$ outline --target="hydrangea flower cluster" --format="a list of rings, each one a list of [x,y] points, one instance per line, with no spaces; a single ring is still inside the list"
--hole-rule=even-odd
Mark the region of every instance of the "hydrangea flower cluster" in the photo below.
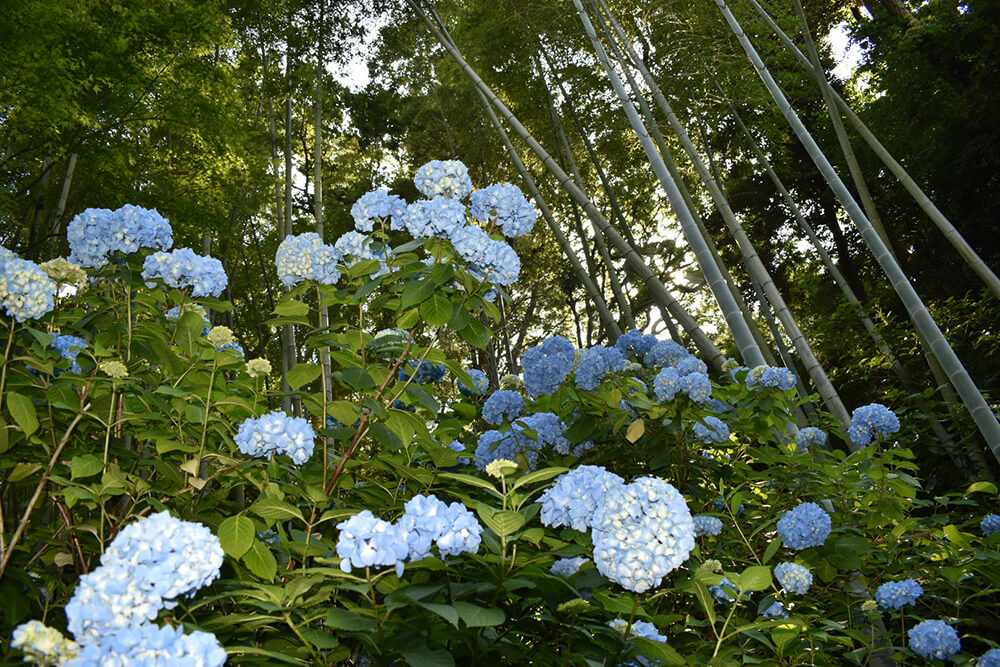
[[[209,296],[216,297],[222,294],[228,284],[228,278],[221,262],[213,257],[197,255],[191,248],[183,248],[169,252],[156,252],[145,259],[142,272],[143,279],[147,281],[162,279],[169,287],[182,288],[192,287],[192,296],[199,297]]]
[[[719,584],[709,587],[709,592],[716,601],[723,604],[734,602],[734,597],[738,590],[737,586],[727,577],[723,577]]]
[[[640,637],[659,642],[666,643],[668,638],[659,632],[657,628],[651,623],[638,620],[634,621],[631,625],[624,619],[614,619],[608,623],[609,626],[629,637]]]
[[[334,247],[324,243],[317,233],[310,232],[298,235],[288,235],[282,241],[276,253],[275,260],[278,276],[283,285],[290,287],[302,281],[312,280],[325,285],[334,285],[339,281],[341,274],[338,268],[338,263],[342,258],[341,252]]]
[[[579,531],[584,532],[590,529],[593,516],[610,490],[624,484],[624,479],[600,466],[581,465],[557,477],[553,485],[542,494],[538,501],[542,506],[540,514],[542,523],[551,527],[567,526]]]
[[[114,252],[129,254],[144,248],[169,250],[173,244],[171,224],[155,210],[127,205],[113,211],[106,209],[87,209],[74,217],[67,227],[67,238],[71,252],[68,260],[85,267],[100,268],[107,264],[109,255]]]
[[[21,258],[5,248],[0,247],[0,303],[7,315],[20,322],[41,317],[54,308],[54,297],[58,286],[36,263]]]
[[[84,350],[88,349],[88,342],[83,338],[66,334],[57,334],[50,344],[51,348],[59,352],[63,358],[71,361],[69,372],[80,374],[83,371],[77,360],[79,353]]]
[[[465,451],[465,446],[458,440],[454,440],[447,446],[452,450],[457,452],[464,453]],[[458,464],[461,466],[467,466],[471,461],[471,459],[464,457],[458,457]]]
[[[890,435],[898,431],[900,427],[899,419],[893,412],[883,405],[874,403],[856,409],[852,414],[851,426],[848,431],[848,435],[855,444],[863,447],[869,445],[873,439]]]
[[[728,426],[719,418],[712,416],[706,416],[702,422],[695,423],[693,427],[694,436],[705,443],[709,443],[714,442],[718,443],[727,442],[730,438],[730,432]]]
[[[464,553],[474,553],[478,550],[481,540],[482,527],[471,512],[459,502],[454,502],[449,505],[441,501],[434,495],[427,496],[417,495],[405,504],[405,512],[398,522],[405,535],[408,548],[408,559],[412,561],[424,559],[431,555],[431,544],[436,544],[442,556],[457,555]]]
[[[500,226],[505,236],[511,238],[523,236],[531,231],[537,217],[538,213],[526,198],[518,187],[509,183],[497,183],[472,193],[470,197],[470,212],[475,219],[485,223],[495,219]]]
[[[573,558],[563,558],[557,559],[550,569],[551,574],[565,578],[568,578],[575,574],[585,564],[590,560],[582,557],[575,557]]]
[[[746,387],[751,388],[776,387],[782,390],[789,390],[794,388],[796,383],[796,379],[793,373],[789,369],[781,367],[773,367],[764,365],[760,365],[750,370],[746,378]]]
[[[625,361],[622,353],[617,348],[610,348],[598,345],[585,350],[579,360],[576,371],[576,383],[581,389],[594,391],[608,373],[619,372],[624,370]]]
[[[784,514],[777,523],[777,531],[781,536],[785,545],[794,550],[802,550],[810,547],[822,545],[830,534],[832,527],[830,516],[818,505],[812,502],[804,502]]]
[[[427,200],[419,200],[408,205],[405,213],[402,218],[402,223],[407,231],[416,238],[444,237],[449,239],[458,231],[466,227],[466,208],[459,200],[442,197]]]
[[[556,414],[548,412],[537,412],[520,419],[519,423],[526,429],[534,431],[536,441],[541,447],[550,446],[558,453],[565,455],[569,453],[571,442],[563,435],[567,425]]]
[[[464,396],[471,398],[484,393],[489,389],[490,385],[489,379],[483,371],[476,369],[470,369],[466,371],[472,381],[474,386],[473,388],[468,387],[460,380],[458,380],[458,391]]]
[[[505,432],[494,430],[487,431],[480,435],[475,453],[474,464],[479,470],[486,470],[491,463],[497,460],[508,460],[515,461],[519,452],[527,458],[529,467],[533,469],[537,463],[538,451],[542,446],[539,442],[529,437],[523,433],[523,427],[515,422],[509,431]]]
[[[227,653],[213,634],[197,631],[188,634],[169,626],[156,626],[149,624],[117,629],[102,637],[100,642],[84,646],[78,657],[66,663],[65,667],[130,667],[134,665],[196,665],[206,667],[217,667],[226,663]]]
[[[813,579],[812,575],[808,568],[799,564],[791,562],[783,562],[774,567],[774,575],[784,590],[790,593],[801,594],[805,594],[811,586]]]
[[[675,366],[688,357],[693,356],[688,350],[676,342],[671,340],[659,341],[652,345],[646,352],[643,357],[644,364],[651,369],[663,368],[670,366]]]
[[[594,560],[600,574],[632,591],[641,593],[659,584],[665,576],[684,562],[694,547],[694,524],[686,501],[677,489],[662,479],[647,477],[636,480],[630,484],[611,488],[592,519],[592,534],[594,546]]]
[[[980,527],[984,535],[988,537],[1000,532],[1000,515],[993,514],[989,514],[983,518],[981,522]]]
[[[379,268],[370,274],[373,279],[390,272],[388,260],[392,258],[392,253],[383,248],[373,249],[371,237],[359,233],[355,231],[348,231],[335,241],[334,248],[340,253],[346,267],[351,267],[363,261],[375,259],[379,261]]]
[[[800,451],[804,451],[812,447],[822,447],[827,442],[827,434],[819,428],[813,427],[806,427],[798,431],[795,436],[795,441]]]
[[[88,276],[82,267],[64,258],[60,257],[42,263],[38,266],[60,287],[64,286],[72,286],[75,294],[85,291],[89,285]],[[63,291],[61,290],[56,294],[63,296]]]
[[[469,195],[473,188],[467,167],[461,162],[456,160],[432,160],[419,168],[414,178],[414,182],[418,190],[428,198],[434,198],[440,196],[447,198],[462,199]]]
[[[780,601],[775,601],[766,609],[762,613],[762,615],[768,618],[788,618],[788,614],[783,605]]]
[[[619,337],[615,344],[615,348],[619,350],[624,356],[633,355],[638,359],[642,359],[646,354],[658,341],[654,335],[650,334],[644,334],[636,328]]]
[[[336,525],[339,533],[336,551],[341,560],[340,569],[349,574],[355,568],[363,568],[377,566],[394,566],[398,577],[402,575],[409,549],[406,532],[398,525],[377,518],[367,509]]]
[[[1000,649],[995,648],[988,651],[978,658],[975,663],[975,667],[1000,667]]]
[[[13,631],[10,646],[21,651],[25,654],[25,663],[30,661],[40,664],[49,664],[62,665],[79,654],[80,647],[77,643],[65,637],[56,629],[49,627],[38,621],[33,620],[19,626]]]
[[[523,398],[518,392],[500,389],[493,393],[485,402],[482,409],[482,418],[489,423],[497,425],[502,423],[505,419],[512,421],[521,415],[525,407],[525,402]]]
[[[234,440],[241,452],[250,456],[271,458],[276,453],[289,455],[295,464],[300,465],[306,462],[313,454],[315,433],[308,421],[302,418],[288,416],[282,411],[274,411],[257,418],[248,418],[240,426]]]
[[[392,229],[399,229],[396,220],[404,214],[407,204],[401,197],[389,194],[386,189],[377,189],[361,196],[353,205],[350,212],[355,222],[356,229],[362,232],[369,233],[373,231],[374,221],[391,218],[393,223]]]
[[[957,633],[951,626],[940,620],[925,620],[910,629],[908,633],[910,649],[925,658],[936,658],[942,660],[948,660],[961,650],[961,643]]]
[[[554,336],[547,339],[540,344],[526,351],[522,358],[521,363],[524,373],[524,381],[526,390],[533,396],[555,393],[572,370],[575,352],[575,348],[569,340],[561,336]]]
[[[875,595],[877,603],[882,607],[888,609],[899,610],[905,605],[915,605],[917,600],[924,592],[922,586],[916,581],[911,579],[895,582],[887,582],[879,586]]]
[[[173,608],[178,597],[191,593],[218,578],[224,555],[219,539],[204,525],[175,519],[164,511],[126,526],[115,538],[101,557],[101,566],[81,578],[73,597],[65,609],[69,628],[79,642],[84,645],[99,644],[107,633],[140,625],[156,618],[159,610]]]
[[[413,374],[413,381],[420,384],[427,383],[436,383],[442,381],[447,373],[447,368],[442,364],[435,364],[425,360],[421,362],[416,360],[409,360],[409,368],[416,371]],[[399,372],[400,380],[405,381],[410,379],[412,374],[401,368]]]
[[[703,536],[707,535],[716,536],[720,535],[723,528],[723,523],[720,518],[709,515],[697,515],[693,517],[695,536]]]

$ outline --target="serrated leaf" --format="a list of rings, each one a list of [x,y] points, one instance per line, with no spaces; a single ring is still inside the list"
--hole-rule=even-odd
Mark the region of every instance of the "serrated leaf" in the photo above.
[[[352,612],[345,609],[335,608],[328,609],[325,622],[328,627],[348,631],[366,631],[375,628],[375,620],[356,612]]]
[[[85,455],[75,457],[70,461],[71,477],[74,479],[85,478],[100,473],[103,469],[103,463],[101,459],[94,455]]]
[[[8,392],[6,399],[7,408],[15,422],[27,436],[31,435],[38,429],[39,424],[35,407],[31,399],[16,392]]]
[[[421,303],[431,297],[437,287],[433,281],[429,279],[412,281],[404,288],[401,297],[401,302],[400,309],[405,310]]]
[[[526,521],[524,517],[517,512],[509,511],[498,511],[483,503],[478,503],[476,509],[479,516],[482,521],[486,526],[500,537],[504,537],[512,534],[522,527]]]
[[[741,573],[737,582],[740,589],[747,591],[762,591],[771,587],[771,571],[769,567],[765,566],[750,566]]]
[[[484,324],[474,317],[472,317],[467,324],[458,333],[461,338],[475,347],[481,349],[485,349],[489,342],[492,336],[491,331]]]
[[[687,663],[681,655],[671,647],[663,642],[655,641],[643,637],[633,636],[632,640],[636,646],[644,655],[657,659],[659,664],[670,665],[686,665]]]
[[[320,377],[322,370],[318,364],[309,363],[298,363],[286,373],[286,380],[291,388],[296,390]]]
[[[422,317],[427,324],[437,327],[446,325],[450,320],[453,308],[451,301],[442,294],[435,293],[427,300],[422,303],[420,307],[420,312]]]
[[[474,476],[462,473],[450,473],[446,472],[438,474],[440,478],[451,479],[469,485],[485,489],[492,492],[495,495],[500,495],[494,486],[489,482]]]
[[[279,520],[291,518],[296,518],[304,522],[304,518],[300,510],[296,507],[286,502],[272,498],[262,498],[251,506],[250,510],[262,518],[269,519]]]
[[[309,314],[311,308],[306,304],[293,299],[289,299],[280,302],[275,308],[273,312],[274,315],[288,317],[301,317]]]
[[[218,528],[217,535],[225,552],[235,558],[239,558],[249,551],[255,541],[255,531],[253,521],[244,515],[235,515],[223,521]]]
[[[453,605],[464,623],[469,627],[490,627],[502,624],[506,619],[504,612],[500,609],[496,608],[485,608],[468,602],[458,601]]]
[[[570,469],[563,467],[548,467],[527,474],[519,478],[512,487],[513,491],[523,486],[546,480],[559,475],[568,471]]]
[[[15,465],[8,479],[8,483],[14,483],[22,480],[40,470],[42,466],[36,463],[30,463],[22,462]]]
[[[635,443],[640,438],[641,438],[645,431],[644,420],[640,418],[633,421],[628,428],[625,435],[626,440],[630,443]]]
[[[970,495],[977,492],[982,492],[990,494],[997,494],[998,490],[996,485],[990,482],[982,481],[977,481],[969,486],[964,495]]]
[[[401,654],[408,664],[412,667],[454,667],[455,663],[454,659],[450,653],[444,649],[435,649],[428,647],[417,647],[401,650]]]
[[[256,576],[267,581],[272,581],[277,573],[277,562],[271,550],[264,544],[258,540],[254,539],[250,549],[243,555],[241,559],[244,563]]]
[[[780,535],[778,535],[768,546],[763,555],[762,560],[762,564],[767,564],[779,549],[782,543]]]
[[[436,614],[450,623],[456,628],[458,628],[459,616],[457,611],[450,605],[434,603],[420,602],[416,602],[416,604]]]

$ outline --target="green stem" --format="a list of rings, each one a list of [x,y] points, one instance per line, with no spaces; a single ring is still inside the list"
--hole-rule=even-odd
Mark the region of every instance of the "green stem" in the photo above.
[[[218,350],[213,363],[208,390],[205,400],[205,412],[203,418],[202,431],[201,435],[199,452],[195,468],[194,477],[200,473],[200,465],[205,450],[207,435],[207,424],[210,410],[211,400],[211,395],[214,388],[214,382],[218,365]],[[184,483],[189,482],[187,476]]]
[[[737,606],[742,596],[743,592],[743,588],[738,588],[736,598],[731,604],[731,608],[722,628],[719,632],[712,656],[713,658],[717,656],[723,641],[726,637],[726,630],[731,620]]]
[[[330,370],[330,363],[327,345],[320,348],[321,383],[322,395],[321,401],[322,403],[322,416],[320,427],[321,432],[327,428],[327,391],[328,373]],[[329,462],[328,455],[328,437],[323,434],[323,482],[324,488],[327,482]],[[323,326],[322,303],[322,293],[318,282],[316,285],[318,316],[321,330]]]
[[[110,404],[106,427],[103,455],[103,472],[106,473],[107,469],[109,454],[109,447],[110,435],[113,424],[114,413],[116,401],[116,389],[117,381],[112,378],[112,390],[110,400]]]

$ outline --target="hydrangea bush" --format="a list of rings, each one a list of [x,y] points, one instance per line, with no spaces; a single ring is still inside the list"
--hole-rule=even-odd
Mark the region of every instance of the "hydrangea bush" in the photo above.
[[[924,495],[908,443],[924,434],[884,405],[864,406],[849,426],[820,411],[803,412],[793,373],[781,367],[710,369],[682,344],[637,331],[582,351],[556,330],[532,342],[516,368],[495,387],[471,362],[473,349],[485,349],[521,267],[513,242],[533,229],[535,210],[515,186],[504,183],[475,190],[464,164],[447,160],[422,166],[414,181],[425,199],[410,203],[382,189],[366,194],[350,209],[357,228],[331,240],[307,233],[284,238],[275,257],[275,276],[288,290],[273,309],[272,331],[289,324],[300,332],[299,362],[281,378],[277,360],[248,359],[223,320],[233,306],[220,298],[227,280],[220,262],[173,246],[169,221],[146,209],[87,210],[69,225],[70,259],[36,264],[0,250],[0,292],[6,353],[0,378],[2,502],[0,590],[5,662],[76,665],[149,664],[667,665],[919,663],[927,658],[996,663],[995,611],[1000,601],[998,490],[988,481],[936,498]],[[848,455],[847,438],[867,447]]]

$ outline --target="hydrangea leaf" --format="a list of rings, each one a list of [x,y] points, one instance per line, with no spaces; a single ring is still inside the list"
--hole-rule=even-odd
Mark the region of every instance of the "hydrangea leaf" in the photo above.
[[[550,479],[568,471],[568,468],[562,467],[548,467],[527,474],[519,478],[515,483],[511,490],[515,490],[523,486]]]
[[[265,519],[281,520],[291,518],[295,518],[304,521],[301,511],[295,506],[283,501],[272,498],[260,498],[250,509],[256,514]]]
[[[441,294],[433,294],[431,298],[423,302],[420,307],[420,313],[426,323],[432,326],[444,326],[450,321],[453,308],[451,301]]]
[[[94,455],[85,455],[72,458],[70,463],[71,475],[73,479],[88,477],[100,473],[103,468],[103,463],[101,459]]]
[[[317,379],[323,370],[317,364],[309,363],[298,363],[287,372],[286,379],[290,387],[296,390],[308,383]]]
[[[272,581],[277,573],[277,563],[275,557],[267,546],[258,540],[254,539],[250,549],[243,555],[241,559],[248,568],[257,576],[267,581]]]
[[[273,312],[274,315],[288,317],[298,317],[307,316],[311,310],[308,305],[293,299],[288,299],[280,302],[275,308]]]
[[[375,628],[375,620],[359,613],[339,608],[330,608],[327,612],[325,623],[329,627],[336,629],[350,631],[366,631]]]
[[[418,605],[436,614],[450,623],[457,629],[459,626],[459,616],[455,608],[450,605],[435,603],[421,602],[417,602]]]
[[[765,566],[750,566],[743,571],[739,576],[738,583],[741,590],[748,591],[761,591],[770,588],[772,582],[771,571],[769,567]]]
[[[401,651],[402,655],[410,667],[454,667],[455,663],[454,659],[448,651],[444,649],[434,649],[427,647],[418,647]]]
[[[659,664],[668,665],[685,665],[687,664],[683,657],[667,644],[658,641],[654,641],[644,637],[633,637],[632,640],[641,653],[648,657],[655,658]]]
[[[244,515],[235,515],[223,521],[218,528],[217,534],[225,552],[235,558],[240,558],[249,551],[253,544],[255,536],[254,522]]]
[[[39,425],[34,405],[30,398],[16,392],[8,392],[6,402],[7,408],[16,423],[28,437],[38,429]]]
[[[475,347],[485,349],[491,338],[491,331],[481,322],[475,318],[470,318],[469,323],[458,332],[461,338]]]
[[[495,608],[486,608],[464,601],[456,601],[454,606],[459,615],[468,627],[490,627],[502,624],[507,619],[504,613],[501,609]]]
[[[640,438],[641,438],[645,431],[644,420],[640,418],[632,422],[627,429],[625,436],[626,440],[631,443],[635,443]]]
[[[404,289],[401,296],[400,310],[404,310],[422,303],[433,295],[437,286],[432,280],[427,279],[423,280],[410,282]]]

